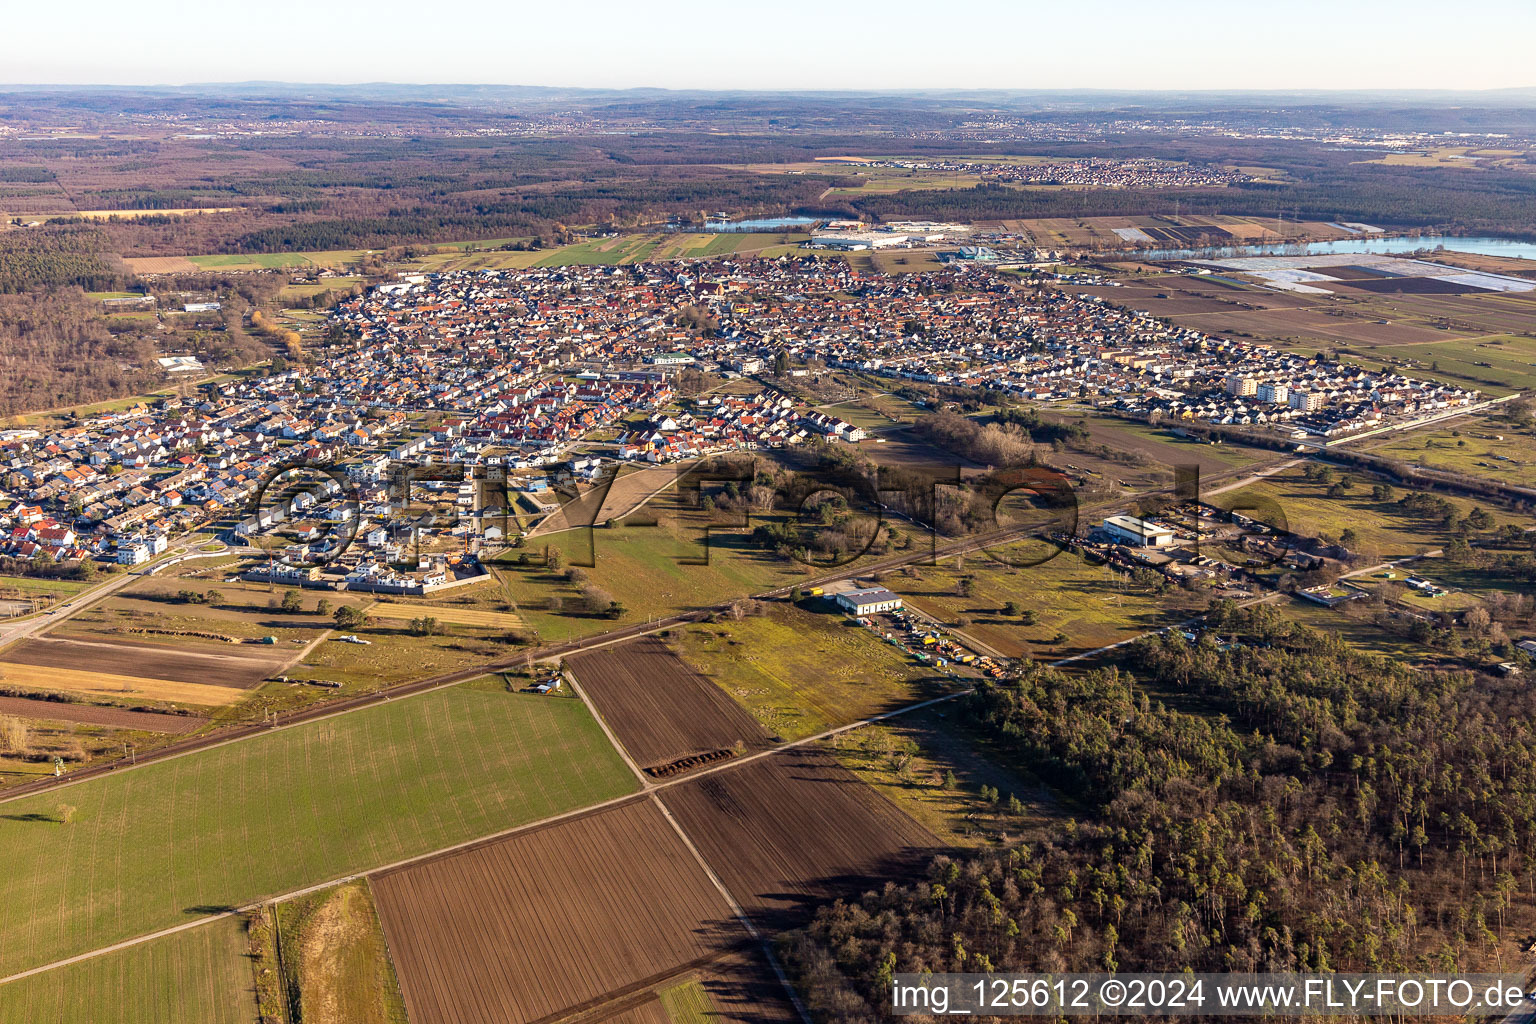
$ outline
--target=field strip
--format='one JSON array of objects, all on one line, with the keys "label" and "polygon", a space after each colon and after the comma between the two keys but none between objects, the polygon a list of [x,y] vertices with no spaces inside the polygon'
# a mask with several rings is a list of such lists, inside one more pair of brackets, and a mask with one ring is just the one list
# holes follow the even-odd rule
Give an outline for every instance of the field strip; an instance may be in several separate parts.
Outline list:
[{"label": "field strip", "polygon": [[70,669],[32,665],[8,661],[0,663],[0,671],[6,684],[34,689],[121,696],[128,695],[150,699],[176,701],[200,705],[225,706],[241,700],[249,691],[236,687]]},{"label": "field strip", "polygon": [[171,734],[190,732],[208,723],[206,718],[157,712],[140,712],[120,707],[6,696],[0,696],[0,714],[12,714],[27,718],[126,728]]},{"label": "field strip", "polygon": [[[508,669],[522,663],[523,657],[511,662],[480,665],[457,671],[441,682],[396,694],[384,689],[368,696],[369,700],[351,707],[338,708],[334,712],[263,727],[213,742],[153,758],[143,758],[131,765],[118,765],[111,770],[115,773],[134,770],[138,767],[169,761],[251,739],[276,730],[285,730],[366,710],[386,701],[408,699],[460,684],[479,677]],[[671,628],[679,624],[679,620],[670,619],[658,621],[632,633],[601,638],[566,650],[560,647],[534,660],[545,661],[582,650],[593,650]],[[72,779],[67,775],[48,788],[52,791],[89,782],[103,773],[77,773],[78,777]],[[35,790],[0,795],[0,804],[36,795]],[[242,695],[251,691],[241,690]]]},{"label": "field strip", "polygon": [[772,948],[772,944],[757,929],[744,910],[679,823],[653,791],[650,798],[709,879],[719,892],[750,936],[759,943],[768,962],[787,994],[790,1001],[804,1024],[812,1024],[812,1019],[789,980]]},{"label": "field strip", "polygon": [[434,617],[440,621],[475,626],[506,627],[517,627],[523,624],[521,617],[512,613],[406,603],[379,601],[369,607],[368,614],[373,617],[395,620],[413,619],[420,617]]},{"label": "field strip", "polygon": [[0,628],[0,649],[41,631],[46,631],[60,624],[79,612],[130,586],[144,577],[153,575],[161,569],[195,558],[222,557],[227,551],[207,553],[186,553],[185,548],[196,541],[188,541],[167,552],[166,556],[139,571],[116,575],[97,585],[72,596],[44,614],[27,616]]}]

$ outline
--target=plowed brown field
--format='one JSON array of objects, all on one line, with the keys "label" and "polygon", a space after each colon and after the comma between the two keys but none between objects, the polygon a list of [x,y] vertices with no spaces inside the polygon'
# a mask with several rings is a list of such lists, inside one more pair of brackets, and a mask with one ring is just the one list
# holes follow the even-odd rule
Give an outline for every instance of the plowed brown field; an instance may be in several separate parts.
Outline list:
[{"label": "plowed brown field", "polygon": [[766,748],[768,738],[754,717],[652,636],[572,657],[567,663],[581,687],[631,755],[643,768],[666,764],[689,755],[733,747],[738,741],[750,748]]},{"label": "plowed brown field", "polygon": [[174,647],[127,639],[79,638],[40,636],[23,641],[6,652],[3,661],[15,664],[126,675],[188,683],[248,688],[258,685],[262,679],[280,669],[287,654],[267,645],[182,646]]},{"label": "plowed brown field", "polygon": [[375,876],[371,881],[412,1024],[516,1024],[576,1012],[642,989],[711,959],[748,940],[731,910],[655,804],[644,799],[514,836],[494,843]]},{"label": "plowed brown field", "polygon": [[35,719],[71,722],[115,728],[174,734],[190,732],[206,723],[206,719],[200,717],[132,711],[127,709],[16,697],[0,696],[0,713]]},{"label": "plowed brown field", "polygon": [[774,932],[803,924],[820,901],[880,886],[886,878],[907,876],[941,845],[933,835],[822,752],[794,750],[668,788],[660,797],[740,905]]}]

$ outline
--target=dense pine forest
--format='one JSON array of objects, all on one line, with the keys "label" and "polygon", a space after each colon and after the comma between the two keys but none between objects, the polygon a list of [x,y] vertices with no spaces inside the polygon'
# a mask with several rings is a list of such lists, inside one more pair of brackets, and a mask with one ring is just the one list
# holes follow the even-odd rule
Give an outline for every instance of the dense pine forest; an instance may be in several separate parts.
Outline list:
[{"label": "dense pine forest", "polygon": [[1198,642],[1176,633],[1138,642],[1123,667],[1076,675],[1035,667],[1015,681],[983,685],[965,700],[965,720],[1019,771],[1032,772],[1060,793],[1081,818],[1050,840],[933,861],[927,880],[823,908],[811,925],[786,943],[785,954],[821,1019],[883,1020],[885,981],[892,972],[1018,970],[1386,970],[1508,967],[1536,917],[1536,735],[1530,729],[1536,698],[1528,686],[1461,671],[1423,671],[1352,649],[1335,635],[1297,624],[1272,608],[1218,605]]}]

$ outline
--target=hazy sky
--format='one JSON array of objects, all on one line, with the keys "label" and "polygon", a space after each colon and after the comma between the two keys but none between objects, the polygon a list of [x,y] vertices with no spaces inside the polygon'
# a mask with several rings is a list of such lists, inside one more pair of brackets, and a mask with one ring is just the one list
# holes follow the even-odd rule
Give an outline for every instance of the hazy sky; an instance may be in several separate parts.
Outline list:
[{"label": "hazy sky", "polygon": [[1086,0],[954,0],[947,2],[900,0],[774,0],[746,4],[729,0],[504,0],[243,2],[158,0],[16,0],[4,6],[5,46],[0,82],[166,84],[261,79],[316,82],[486,83],[598,87],[743,88],[1130,88],[1167,89],[1340,88],[1494,88],[1536,85],[1536,0],[1493,0],[1456,4],[1423,0]]}]

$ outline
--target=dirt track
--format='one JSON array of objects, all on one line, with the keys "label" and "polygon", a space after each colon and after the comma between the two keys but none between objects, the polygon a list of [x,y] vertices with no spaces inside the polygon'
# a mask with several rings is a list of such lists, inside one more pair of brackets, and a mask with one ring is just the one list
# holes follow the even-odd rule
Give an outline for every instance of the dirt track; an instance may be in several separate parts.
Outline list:
[{"label": "dirt track", "polygon": [[653,636],[569,658],[567,665],[634,760],[643,767],[661,765],[689,755],[733,747],[739,741],[751,750],[766,747],[768,738],[754,718],[716,686],[678,658],[666,645]]}]

